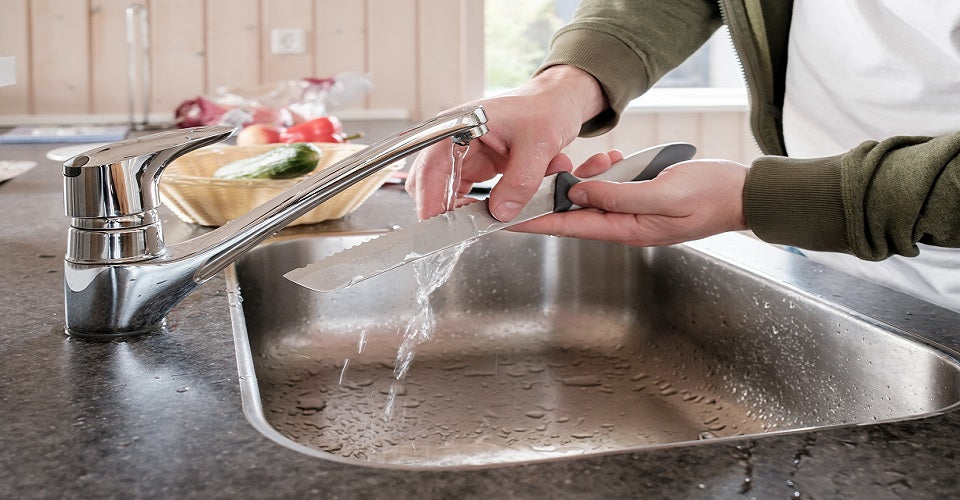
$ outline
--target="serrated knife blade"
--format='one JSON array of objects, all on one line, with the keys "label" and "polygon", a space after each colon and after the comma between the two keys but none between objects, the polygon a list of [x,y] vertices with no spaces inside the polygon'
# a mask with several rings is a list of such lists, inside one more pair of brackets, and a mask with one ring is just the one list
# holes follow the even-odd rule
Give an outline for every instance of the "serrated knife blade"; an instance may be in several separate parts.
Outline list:
[{"label": "serrated knife blade", "polygon": [[[490,214],[487,200],[481,200],[395,231],[380,236],[346,249],[303,267],[287,272],[284,277],[311,290],[327,292],[335,291],[459,244],[549,213],[581,208],[567,200],[566,193],[579,179],[566,172],[545,177],[538,189],[518,216],[508,222],[501,222]],[[635,153],[614,164],[609,170],[588,179],[593,180],[624,181],[653,179],[666,167],[692,158],[696,151],[694,146],[684,143],[670,143],[649,148]]]}]

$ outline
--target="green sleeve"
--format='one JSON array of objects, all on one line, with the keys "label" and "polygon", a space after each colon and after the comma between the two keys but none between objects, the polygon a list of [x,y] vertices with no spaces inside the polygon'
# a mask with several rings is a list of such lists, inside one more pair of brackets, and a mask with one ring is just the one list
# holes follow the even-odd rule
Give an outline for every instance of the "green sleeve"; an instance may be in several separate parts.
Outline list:
[{"label": "green sleeve", "polygon": [[758,237],[768,242],[791,245],[806,249],[849,253],[866,260],[882,260],[894,254],[916,256],[919,252],[916,242],[947,247],[960,247],[960,132],[934,138],[899,136],[879,141],[867,141],[845,154],[822,159],[794,159],[766,155],[755,160],[748,174],[743,193],[744,216],[748,225]]},{"label": "green sleeve", "polygon": [[553,65],[573,65],[591,74],[600,82],[611,107],[583,125],[580,135],[589,136],[598,135],[614,127],[629,102],[642,94],[666,73],[681,63],[707,40],[722,23],[717,3],[703,0],[583,0],[579,5],[573,21],[554,34],[549,53],[537,73]]}]

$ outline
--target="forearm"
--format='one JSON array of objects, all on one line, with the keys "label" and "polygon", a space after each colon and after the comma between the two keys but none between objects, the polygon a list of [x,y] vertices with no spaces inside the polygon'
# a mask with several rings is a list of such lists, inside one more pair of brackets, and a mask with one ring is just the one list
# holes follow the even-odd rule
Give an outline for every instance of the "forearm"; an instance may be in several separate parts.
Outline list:
[{"label": "forearm", "polygon": [[894,254],[913,256],[918,253],[917,242],[960,248],[960,132],[936,138],[918,137],[893,137],[880,142],[869,141],[842,155],[827,158],[803,160],[778,157],[762,157],[755,161],[746,180],[743,196],[744,215],[749,227],[763,240],[809,249],[850,253],[866,260],[882,260]]}]

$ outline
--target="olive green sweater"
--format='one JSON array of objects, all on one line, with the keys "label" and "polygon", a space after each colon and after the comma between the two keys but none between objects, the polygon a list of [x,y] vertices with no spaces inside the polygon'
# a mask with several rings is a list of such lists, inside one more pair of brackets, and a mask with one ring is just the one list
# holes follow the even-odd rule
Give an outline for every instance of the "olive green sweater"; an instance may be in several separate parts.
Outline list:
[{"label": "olive green sweater", "polygon": [[960,131],[937,137],[905,137],[877,138],[838,156],[802,160],[785,157],[782,116],[788,38],[792,0],[583,0],[572,23],[557,31],[542,69],[562,63],[575,66],[595,75],[607,96],[611,107],[584,125],[581,135],[597,135],[614,127],[627,104],[700,47],[721,24],[727,24],[746,77],[751,106],[751,128],[764,155],[752,162],[743,193],[744,216],[755,235],[769,242],[794,245],[805,249],[844,252],[869,260],[881,260],[893,254],[917,256],[917,242],[960,248]]}]

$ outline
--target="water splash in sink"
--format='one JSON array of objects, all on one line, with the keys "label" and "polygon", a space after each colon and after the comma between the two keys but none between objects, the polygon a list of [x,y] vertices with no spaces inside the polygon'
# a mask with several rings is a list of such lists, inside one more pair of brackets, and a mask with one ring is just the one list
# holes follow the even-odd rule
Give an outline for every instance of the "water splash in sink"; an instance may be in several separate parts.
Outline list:
[{"label": "water splash in sink", "polygon": [[[403,340],[397,352],[394,370],[394,378],[399,382],[404,379],[415,356],[417,346],[431,338],[436,322],[430,300],[430,295],[448,280],[465,248],[470,245],[468,241],[415,262],[414,267],[418,288],[416,299],[417,311],[406,324],[403,333]],[[391,390],[385,405],[383,418],[388,421],[392,416],[396,398],[396,390]]]}]

